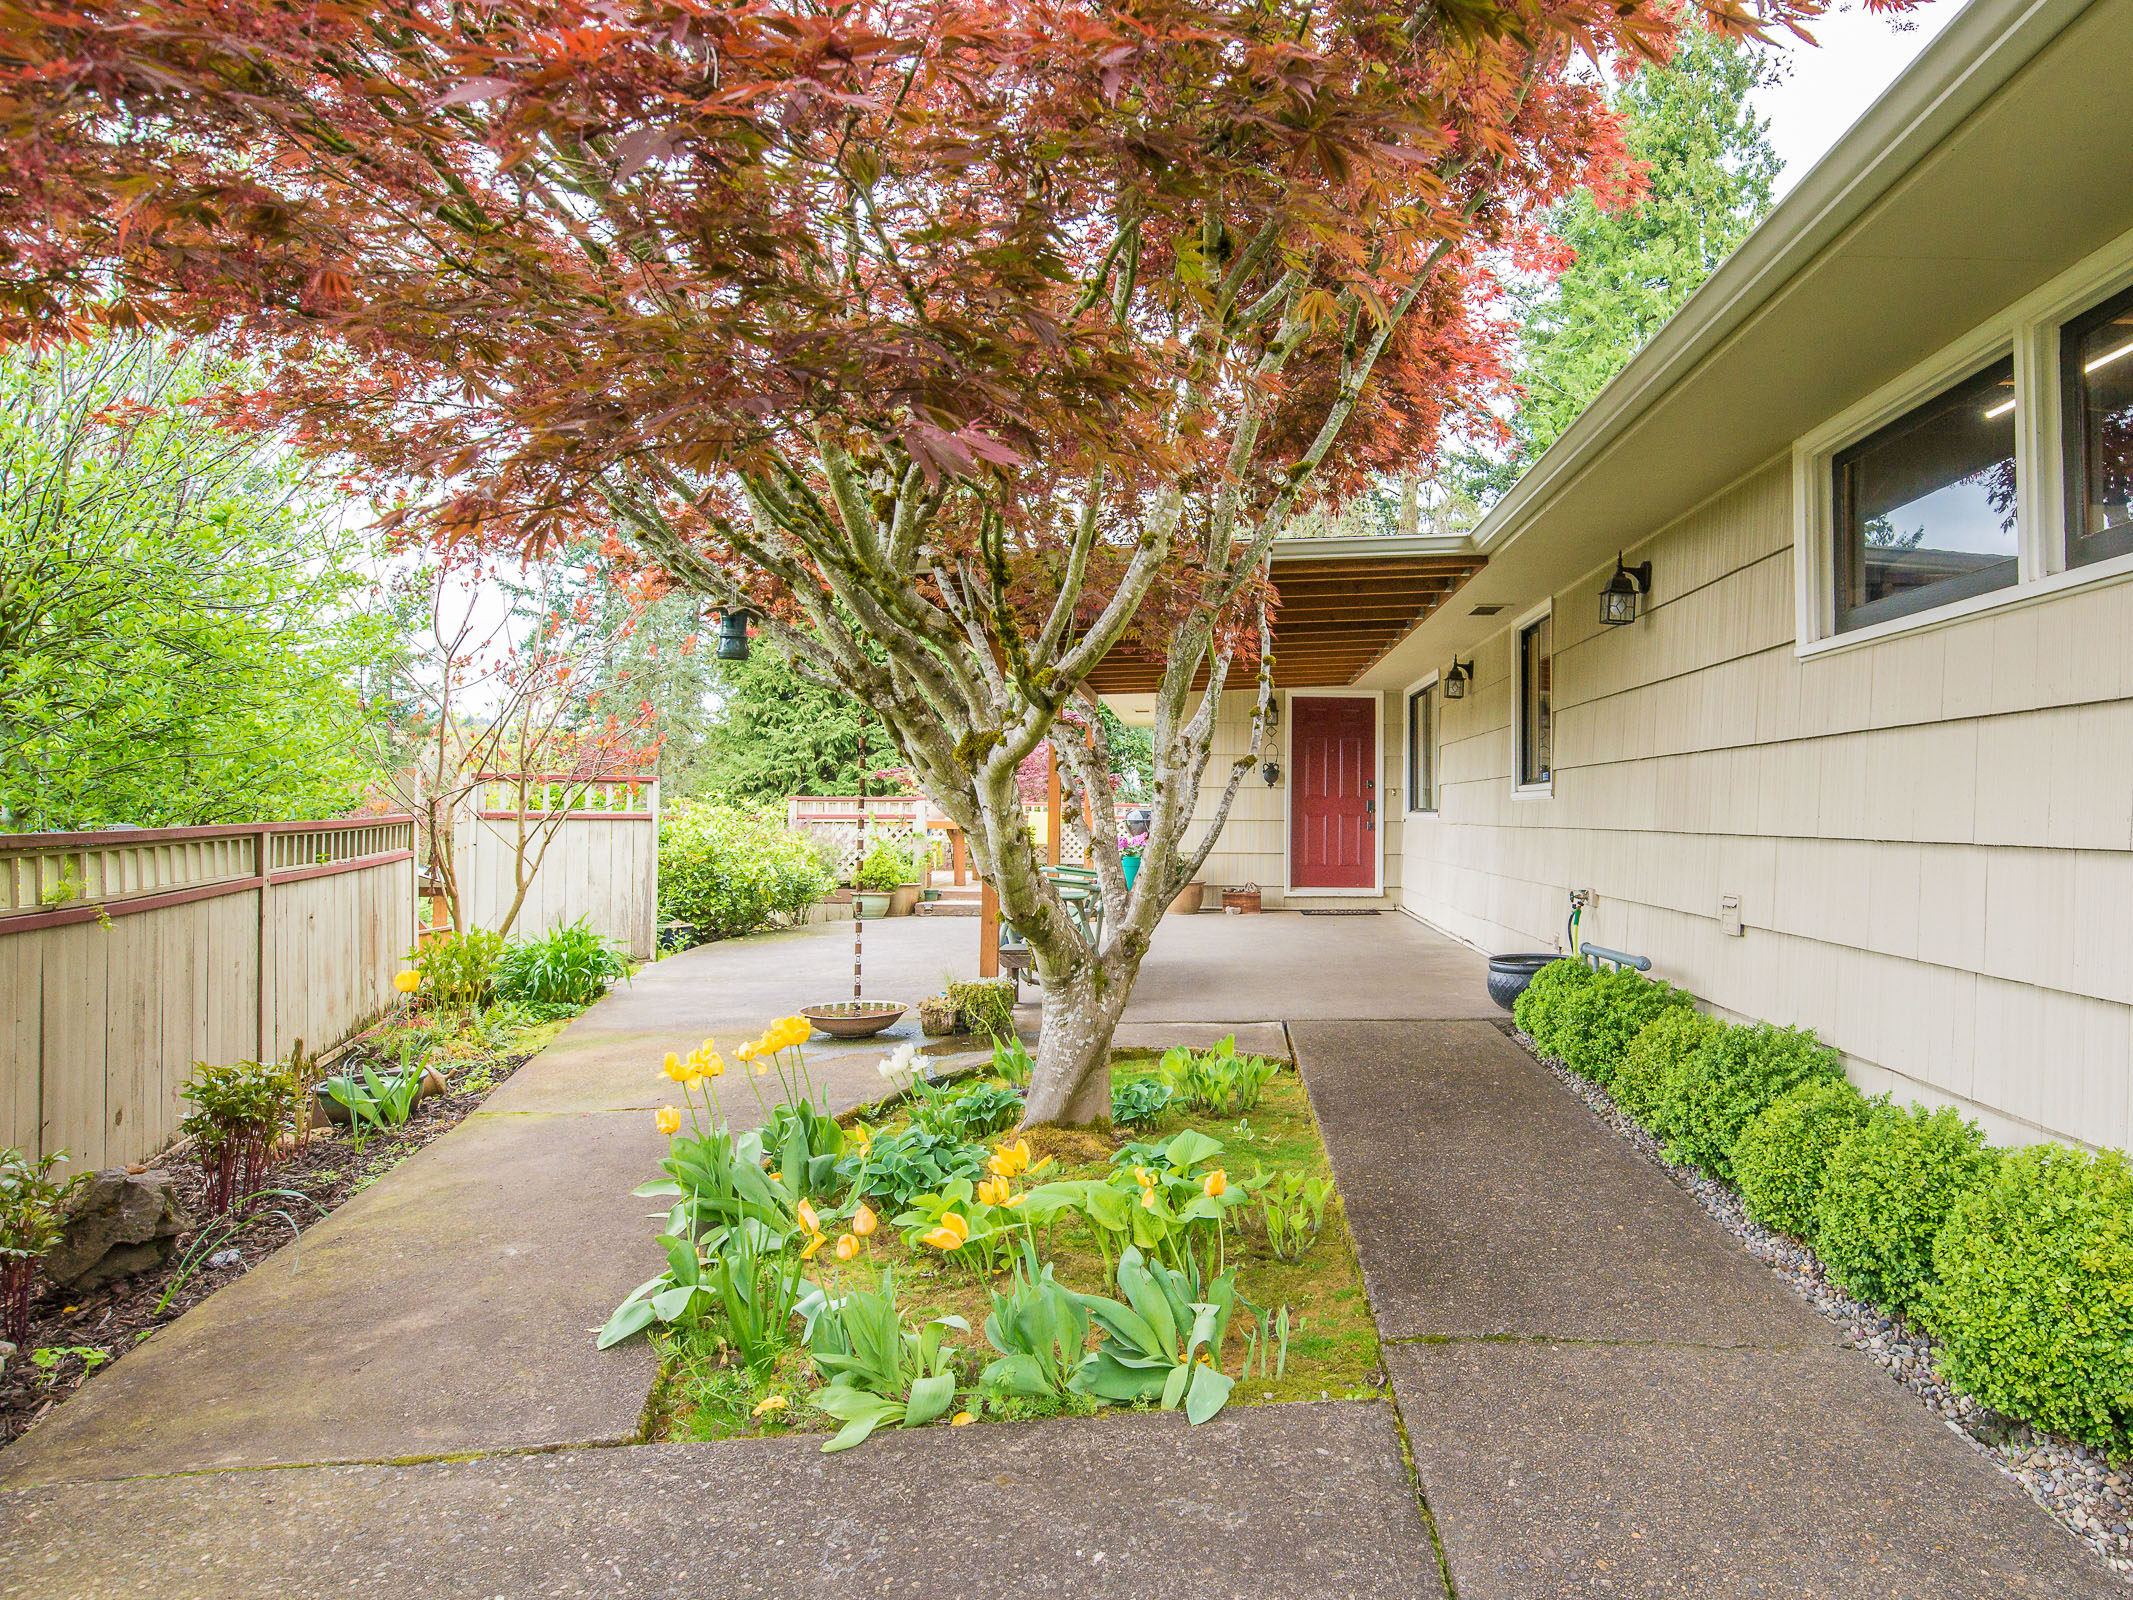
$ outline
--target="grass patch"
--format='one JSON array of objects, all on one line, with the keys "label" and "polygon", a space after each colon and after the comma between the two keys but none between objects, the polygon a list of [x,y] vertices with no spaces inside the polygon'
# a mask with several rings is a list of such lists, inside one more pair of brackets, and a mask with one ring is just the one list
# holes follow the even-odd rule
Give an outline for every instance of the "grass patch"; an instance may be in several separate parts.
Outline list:
[{"label": "grass patch", "polygon": [[[1301,1262],[1280,1261],[1270,1250],[1255,1206],[1238,1208],[1225,1239],[1225,1265],[1235,1269],[1241,1303],[1220,1356],[1223,1370],[1239,1378],[1230,1403],[1257,1404],[1328,1398],[1374,1398],[1380,1365],[1377,1334],[1339,1200],[1328,1208],[1325,1230]],[[726,1360],[713,1329],[702,1326],[657,1334],[663,1358],[652,1436],[675,1441],[834,1431],[835,1425],[806,1404],[819,1379],[803,1349],[788,1349],[768,1372],[755,1376]],[[822,1251],[809,1265],[809,1273],[829,1294],[875,1286],[883,1265],[893,1269],[900,1303],[914,1323],[953,1314],[969,1321],[971,1334],[951,1336],[960,1351],[957,1407],[981,1421],[1124,1411],[1070,1394],[1063,1403],[977,1393],[977,1373],[995,1354],[982,1333],[993,1285],[1007,1287],[1009,1275],[986,1276],[904,1243],[886,1215],[866,1254],[847,1264]],[[1156,1143],[1193,1128],[1223,1142],[1220,1162],[1235,1184],[1264,1169],[1331,1178],[1330,1164],[1302,1082],[1291,1067],[1269,1081],[1257,1108],[1231,1121],[1174,1109],[1131,1137]],[[1109,1295],[1103,1254],[1085,1224],[1076,1219],[1037,1233],[1038,1247],[1066,1288]],[[1066,1139],[1032,1140],[1055,1159],[1041,1180],[1104,1176],[1127,1134],[1076,1132]],[[1285,1373],[1243,1371],[1253,1312],[1276,1313],[1286,1305],[1291,1320]],[[1154,1073],[1155,1055],[1134,1050],[1113,1056],[1114,1082]],[[875,1129],[878,1134],[905,1125],[910,1113],[900,1110]]]}]

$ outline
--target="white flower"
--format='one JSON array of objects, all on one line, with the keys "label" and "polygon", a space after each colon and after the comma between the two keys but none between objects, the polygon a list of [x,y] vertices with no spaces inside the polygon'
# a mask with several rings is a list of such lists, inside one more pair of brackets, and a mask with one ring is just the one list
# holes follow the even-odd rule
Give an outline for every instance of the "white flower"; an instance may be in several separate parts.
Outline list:
[{"label": "white flower", "polygon": [[877,1071],[886,1079],[891,1080],[912,1073],[914,1059],[917,1053],[917,1046],[912,1041],[905,1041],[880,1063]]}]

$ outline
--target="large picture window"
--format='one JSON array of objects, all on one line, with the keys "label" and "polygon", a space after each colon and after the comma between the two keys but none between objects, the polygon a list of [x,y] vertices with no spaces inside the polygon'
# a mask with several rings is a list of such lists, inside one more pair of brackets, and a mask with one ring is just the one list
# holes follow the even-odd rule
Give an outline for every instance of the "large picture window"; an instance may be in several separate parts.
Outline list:
[{"label": "large picture window", "polygon": [[1835,629],[1841,633],[2012,585],[2018,580],[2018,548],[2015,461],[2016,429],[2013,360],[2008,356],[1943,392],[1833,456],[1832,466]]},{"label": "large picture window", "polygon": [[2066,325],[2061,332],[2066,501],[2068,517],[2067,567],[2087,565],[2133,551],[2133,291],[2125,292]]},{"label": "large picture window", "polygon": [[1407,703],[1407,738],[1409,809],[1418,812],[1434,812],[1437,808],[1435,768],[1436,764],[1435,685],[1430,684],[1410,694]]},{"label": "large picture window", "polygon": [[1552,679],[1551,618],[1544,615],[1521,627],[1517,632],[1519,713],[1517,721],[1518,786],[1539,787],[1552,783]]}]

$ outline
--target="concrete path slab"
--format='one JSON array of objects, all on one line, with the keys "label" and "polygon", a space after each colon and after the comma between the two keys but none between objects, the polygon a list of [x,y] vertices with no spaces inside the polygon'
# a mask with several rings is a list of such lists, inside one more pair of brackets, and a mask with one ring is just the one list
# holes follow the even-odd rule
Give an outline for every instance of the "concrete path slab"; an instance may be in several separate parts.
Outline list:
[{"label": "concrete path slab", "polygon": [[1528,1336],[1774,1346],[1833,1343],[1836,1332],[1753,1261],[1677,1187],[1632,1152],[1493,1024],[1477,1022],[1294,1023],[1290,1033],[1330,1151],[1380,1330],[1385,1338]]},{"label": "concrete path slab", "polygon": [[1197,1430],[1172,1413],[884,1433],[853,1453],[823,1457],[817,1439],[638,1447],[391,1468],[301,1469],[0,1494],[0,1596],[108,1600],[157,1595],[196,1600],[376,1600],[596,1597],[808,1600],[883,1593],[940,1600],[1034,1594],[1104,1600],[1425,1600],[1445,1594],[1387,1405],[1334,1403],[1233,1409]]},{"label": "concrete path slab", "polygon": [[1389,1346],[1386,1360],[1459,1600],[1585,1600],[1594,1596],[1749,1600],[2123,1599],[2125,1585],[1978,1454],[1854,1352],[1611,1347],[1494,1342]]},{"label": "concrete path slab", "polygon": [[1123,1019],[1129,1023],[1367,1018],[1502,1017],[1486,994],[1486,959],[1402,913],[1390,911],[1374,917],[1310,917],[1294,911],[1247,916],[1198,915],[1162,917]]}]

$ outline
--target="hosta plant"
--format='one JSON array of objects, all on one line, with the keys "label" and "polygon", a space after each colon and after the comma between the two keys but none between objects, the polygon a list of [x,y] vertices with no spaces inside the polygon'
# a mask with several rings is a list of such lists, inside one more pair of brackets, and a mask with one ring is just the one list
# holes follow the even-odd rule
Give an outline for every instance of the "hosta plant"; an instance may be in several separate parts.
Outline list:
[{"label": "hosta plant", "polygon": [[850,1139],[837,1171],[857,1194],[880,1198],[898,1210],[908,1207],[920,1195],[941,1190],[957,1180],[977,1181],[985,1172],[988,1153],[984,1147],[913,1124],[867,1137],[863,1148],[854,1148]]},{"label": "hosta plant", "polygon": [[1189,1422],[1197,1426],[1220,1412],[1235,1382],[1219,1369],[1220,1353],[1236,1301],[1233,1275],[1216,1277],[1204,1300],[1195,1298],[1191,1279],[1183,1273],[1145,1259],[1139,1249],[1129,1246],[1120,1257],[1116,1277],[1122,1301],[1087,1294],[1078,1297],[1104,1336],[1095,1356],[1069,1381],[1072,1391],[1119,1404],[1155,1400],[1165,1410],[1184,1408]]},{"label": "hosta plant", "polygon": [[1115,1124],[1126,1127],[1146,1127],[1153,1124],[1169,1107],[1173,1098],[1173,1089],[1157,1077],[1135,1077],[1115,1084],[1112,1093],[1112,1119]]}]

